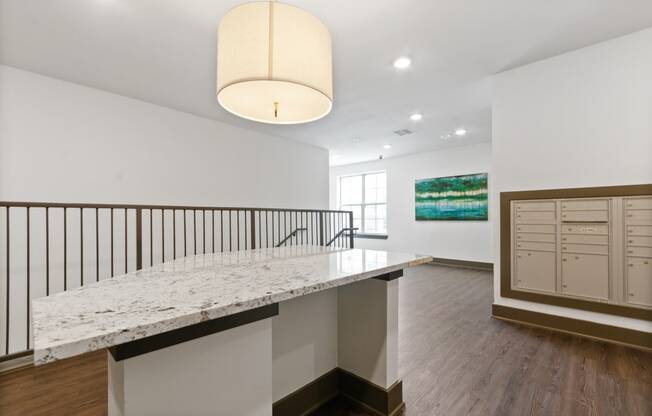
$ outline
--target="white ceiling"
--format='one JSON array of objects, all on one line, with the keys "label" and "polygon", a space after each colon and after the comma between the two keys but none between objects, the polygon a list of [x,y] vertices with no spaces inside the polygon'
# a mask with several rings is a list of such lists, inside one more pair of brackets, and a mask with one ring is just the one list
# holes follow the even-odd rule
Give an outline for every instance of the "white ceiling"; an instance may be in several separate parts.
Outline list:
[{"label": "white ceiling", "polygon": [[[386,157],[491,140],[491,74],[652,26],[652,0],[285,0],[318,16],[332,33],[334,56],[334,109],[329,116],[312,124],[288,126],[263,125],[237,118],[220,108],[215,99],[216,31],[218,20],[228,9],[244,1],[237,0],[0,0],[0,63],[97,88],[247,128],[327,148],[331,151],[331,164],[344,164],[373,159],[382,154]],[[402,54],[413,58],[413,67],[401,73],[392,67],[393,60]],[[439,136],[462,126],[470,132],[463,138],[444,141]],[[425,116],[421,122],[410,122],[408,115],[418,110]],[[399,138],[391,131],[410,128],[416,133]],[[383,144],[392,144],[391,150],[382,149]]]}]

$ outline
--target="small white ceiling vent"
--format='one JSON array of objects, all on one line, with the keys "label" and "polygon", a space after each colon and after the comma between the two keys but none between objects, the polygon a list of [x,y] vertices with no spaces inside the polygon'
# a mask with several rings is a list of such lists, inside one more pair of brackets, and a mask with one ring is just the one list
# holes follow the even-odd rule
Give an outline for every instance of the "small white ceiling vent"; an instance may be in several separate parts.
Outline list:
[{"label": "small white ceiling vent", "polygon": [[412,130],[408,129],[399,129],[401,130],[397,130],[393,131],[393,133],[399,136],[403,136],[412,134],[414,133]]}]

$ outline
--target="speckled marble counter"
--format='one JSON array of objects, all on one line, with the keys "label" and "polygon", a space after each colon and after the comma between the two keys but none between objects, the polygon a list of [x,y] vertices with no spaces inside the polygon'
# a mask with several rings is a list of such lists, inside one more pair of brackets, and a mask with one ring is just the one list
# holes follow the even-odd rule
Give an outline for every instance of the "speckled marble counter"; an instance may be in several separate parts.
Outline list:
[{"label": "speckled marble counter", "polygon": [[432,257],[409,254],[363,249],[336,249],[314,246],[284,247],[190,256],[65,292],[32,301],[35,364],[39,365],[128,342],[262,306],[370,278],[430,261]]}]

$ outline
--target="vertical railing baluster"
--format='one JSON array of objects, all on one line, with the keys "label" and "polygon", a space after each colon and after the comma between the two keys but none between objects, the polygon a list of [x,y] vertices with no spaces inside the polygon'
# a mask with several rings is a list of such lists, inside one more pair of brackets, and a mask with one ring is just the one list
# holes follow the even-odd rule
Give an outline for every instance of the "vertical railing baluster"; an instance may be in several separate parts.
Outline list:
[{"label": "vertical railing baluster", "polygon": [[[136,219],[136,270],[142,270],[142,252],[143,248],[142,229],[142,218],[143,212],[141,208],[137,208],[135,211]],[[127,211],[125,213],[125,219],[128,215]],[[125,231],[127,234],[127,229]]]},{"label": "vertical railing baluster", "polygon": [[237,244],[237,250],[240,250],[240,211],[238,210],[236,210],[236,224]]},{"label": "vertical railing baluster", "polygon": [[220,250],[223,254],[224,250],[224,234],[223,230],[224,220],[223,216],[224,210],[220,210]]},{"label": "vertical railing baluster", "polygon": [[320,211],[319,214],[319,228],[318,233],[319,241],[319,245],[322,246],[324,245],[324,238],[323,233],[324,227],[323,216],[323,212]]},{"label": "vertical railing baluster", "polygon": [[125,262],[125,275],[128,271],[128,212],[127,208],[124,208],[124,236],[125,242],[124,246]]},{"label": "vertical railing baluster", "polygon": [[229,252],[233,251],[232,250],[232,214],[231,210],[228,210],[229,220]]},{"label": "vertical railing baluster", "polygon": [[258,210],[258,247],[261,248],[262,248],[262,223],[261,214],[262,210]]},{"label": "vertical railing baluster", "polygon": [[115,276],[114,275],[114,209],[110,207],[110,254],[111,260],[110,269],[111,277]]},{"label": "vertical railing baluster", "polygon": [[64,231],[64,236],[63,240],[64,246],[64,290],[65,292],[67,289],[67,209],[68,208],[64,207],[64,221],[63,225]]},{"label": "vertical railing baluster", "polygon": [[[30,207],[27,207],[26,214],[26,303],[27,303],[26,307],[27,311],[26,316],[26,349],[29,349],[30,339],[30,305],[31,279],[30,256],[30,250],[31,252],[30,243]],[[7,332],[7,336],[9,335]]]},{"label": "vertical railing baluster", "polygon": [[49,296],[50,288],[50,281],[49,276],[50,278],[49,257],[49,207],[46,207],[46,296]]},{"label": "vertical railing baluster", "polygon": [[202,237],[202,244],[203,254],[206,254],[206,211],[202,209],[202,232],[203,230]]},{"label": "vertical railing baluster", "polygon": [[194,255],[198,254],[197,253],[197,234],[196,215],[196,210],[193,210],[193,245]]},{"label": "vertical railing baluster", "polygon": [[275,242],[274,223],[274,212],[272,209],[271,214],[271,232],[272,230],[271,237],[271,244],[273,248],[275,246]]},{"label": "vertical railing baluster", "polygon": [[186,211],[187,210],[183,209],[183,230],[184,250],[184,257],[188,256],[187,255],[187,230],[186,232],[187,224],[187,216]]},{"label": "vertical railing baluster", "polygon": [[[278,233],[278,242],[279,244],[282,238],[281,227],[281,212],[283,212],[279,210],[277,215],[278,225],[277,223]],[[276,242],[275,245],[277,244]]]},{"label": "vertical railing baluster", "polygon": [[330,211],[328,214],[329,233],[327,241],[327,242],[332,240],[334,236],[334,218],[332,213]]},{"label": "vertical railing baluster", "polygon": [[95,209],[95,230],[96,242],[95,246],[96,250],[96,263],[96,282],[100,281],[99,280],[99,261],[100,263],[99,256],[99,214],[97,206]]},{"label": "vertical railing baluster", "polygon": [[212,219],[211,223],[212,237],[212,253],[215,253],[215,210],[211,210],[211,215]]},{"label": "vertical railing baluster", "polygon": [[256,227],[255,212],[254,210],[250,210],[250,218],[251,238],[251,249],[255,249],[256,247]]},{"label": "vertical railing baluster", "polygon": [[[244,246],[245,250],[248,249],[248,241],[249,239],[247,229],[247,216],[246,213],[248,212],[243,210],[244,234],[243,232],[244,242]],[[240,214],[238,211],[238,215],[240,216]]]},{"label": "vertical railing baluster", "polygon": [[328,231],[327,240],[326,238],[327,243],[330,242],[333,237],[333,231],[332,233],[333,227],[333,217],[331,212],[328,212],[327,215]]},{"label": "vertical railing baluster", "polygon": [[84,286],[84,263],[83,261],[84,255],[83,246],[84,248],[83,233],[83,209],[84,208],[80,207],[80,286]]},{"label": "vertical railing baluster", "polygon": [[6,311],[5,315],[6,323],[6,344],[5,353],[9,355],[10,323],[10,208],[8,205],[6,208]]},{"label": "vertical railing baluster", "polygon": [[271,247],[273,247],[273,235],[274,231],[273,218],[273,210],[267,210],[266,209],[265,214],[266,233],[265,234],[266,248],[270,248],[270,241],[271,243]]},{"label": "vertical railing baluster", "polygon": [[178,211],[174,209],[172,210],[173,226],[173,260],[176,260],[176,211]]},{"label": "vertical railing baluster", "polygon": [[153,211],[150,207],[149,212],[149,220],[150,234],[149,238],[150,242],[150,267],[154,266],[153,265]]},{"label": "vertical railing baluster", "polygon": [[161,209],[161,260],[163,264],[165,261],[165,213],[165,209]]},{"label": "vertical railing baluster", "polygon": [[348,214],[349,218],[349,229],[350,227],[349,234],[349,248],[354,248],[354,232],[352,228],[353,228],[353,213],[351,210]]}]

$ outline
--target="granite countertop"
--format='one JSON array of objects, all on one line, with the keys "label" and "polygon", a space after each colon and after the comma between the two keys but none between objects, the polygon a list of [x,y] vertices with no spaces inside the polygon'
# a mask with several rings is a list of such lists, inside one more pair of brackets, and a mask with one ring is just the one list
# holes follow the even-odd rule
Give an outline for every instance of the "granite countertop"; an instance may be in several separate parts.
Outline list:
[{"label": "granite countertop", "polygon": [[362,249],[339,249],[316,246],[292,246],[287,247],[239,251],[191,256],[182,258],[71,290],[32,301],[32,315],[34,355],[35,364],[39,365],[109,347],[232,314],[358,281],[430,261],[432,257],[410,254]]}]

